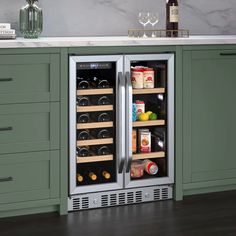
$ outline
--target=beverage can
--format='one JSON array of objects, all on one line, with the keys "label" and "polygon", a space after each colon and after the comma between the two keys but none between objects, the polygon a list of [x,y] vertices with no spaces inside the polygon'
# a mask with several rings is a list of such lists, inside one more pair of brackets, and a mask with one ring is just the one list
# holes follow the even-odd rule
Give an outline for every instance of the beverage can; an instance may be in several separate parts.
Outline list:
[{"label": "beverage can", "polygon": [[135,104],[136,102],[136,111],[137,117],[140,115],[138,114],[145,113],[145,102],[140,100],[136,100]]},{"label": "beverage can", "polygon": [[143,72],[143,88],[154,88],[154,72],[153,68],[145,68]]},{"label": "beverage can", "polygon": [[157,174],[158,172],[158,167],[156,163],[147,159],[144,161],[144,169],[148,174],[153,175]]},{"label": "beverage can", "polygon": [[150,153],[151,151],[151,132],[147,129],[140,129],[139,132],[139,149],[140,153]]},{"label": "beverage can", "polygon": [[143,87],[143,69],[141,68],[132,68],[131,73],[131,77],[132,87],[135,89],[142,89]]}]

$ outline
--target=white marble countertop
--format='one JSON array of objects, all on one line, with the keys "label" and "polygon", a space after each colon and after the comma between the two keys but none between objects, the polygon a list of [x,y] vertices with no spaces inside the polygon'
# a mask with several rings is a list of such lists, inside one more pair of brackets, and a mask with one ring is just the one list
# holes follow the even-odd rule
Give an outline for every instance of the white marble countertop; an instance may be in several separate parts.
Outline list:
[{"label": "white marble countertop", "polygon": [[111,37],[41,37],[38,39],[30,39],[18,38],[14,40],[0,40],[0,48],[26,48],[49,47],[69,47],[92,46],[133,46],[144,45],[142,46],[149,45],[198,45],[221,44],[236,44],[236,35],[221,35],[217,36],[191,36],[188,38],[144,38],[146,39],[140,38],[131,38],[123,36]]}]

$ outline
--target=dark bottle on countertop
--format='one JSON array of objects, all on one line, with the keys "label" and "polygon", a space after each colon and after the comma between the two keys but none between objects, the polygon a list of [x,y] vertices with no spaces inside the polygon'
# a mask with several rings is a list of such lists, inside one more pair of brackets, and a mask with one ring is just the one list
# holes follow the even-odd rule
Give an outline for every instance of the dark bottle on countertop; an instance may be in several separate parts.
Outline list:
[{"label": "dark bottle on countertop", "polygon": [[[167,0],[166,3],[166,30],[178,30],[179,14],[178,0]],[[178,37],[178,31],[170,32],[167,31],[167,37]]]}]

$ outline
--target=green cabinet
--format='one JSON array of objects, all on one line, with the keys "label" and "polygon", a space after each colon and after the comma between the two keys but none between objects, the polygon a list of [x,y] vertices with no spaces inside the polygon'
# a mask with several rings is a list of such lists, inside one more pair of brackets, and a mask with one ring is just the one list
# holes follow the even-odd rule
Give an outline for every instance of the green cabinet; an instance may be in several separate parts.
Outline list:
[{"label": "green cabinet", "polygon": [[59,102],[54,102],[52,103],[36,103],[22,104],[4,105],[0,105],[0,153],[10,153],[32,151],[46,150],[55,149],[59,149],[59,121],[58,117],[59,113]]},{"label": "green cabinet", "polygon": [[231,189],[236,187],[236,158],[235,145],[236,123],[236,108],[234,104],[236,100],[236,49],[234,50],[186,50],[183,54],[183,184],[184,194],[189,194],[207,192]]},{"label": "green cabinet", "polygon": [[59,151],[45,151],[43,152],[22,153],[12,154],[0,155],[0,211],[1,209],[1,204],[35,200],[42,199],[59,198]]},{"label": "green cabinet", "polygon": [[65,188],[61,186],[61,146],[61,118],[60,120],[61,108],[60,65],[61,59],[60,50],[54,49],[22,49],[9,50],[9,54],[4,50],[0,52],[0,217],[26,214],[31,213],[58,211],[65,213],[64,207],[65,203],[64,194]]},{"label": "green cabinet", "polygon": [[24,55],[20,54],[21,55],[0,55],[0,104],[13,103],[38,102],[59,101],[59,86],[58,79],[60,74],[59,65],[60,58],[58,54],[34,54]]}]

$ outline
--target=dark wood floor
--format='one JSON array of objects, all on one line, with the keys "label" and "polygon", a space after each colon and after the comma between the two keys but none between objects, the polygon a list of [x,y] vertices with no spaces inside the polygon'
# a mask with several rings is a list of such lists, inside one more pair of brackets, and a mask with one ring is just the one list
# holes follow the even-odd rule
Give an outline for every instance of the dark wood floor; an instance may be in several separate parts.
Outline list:
[{"label": "dark wood floor", "polygon": [[61,236],[154,236],[214,236],[236,236],[236,190],[229,192],[225,192],[187,197],[181,202],[167,201],[134,205],[100,209],[71,213],[67,216],[60,217],[53,213],[10,218],[4,219],[0,219],[0,236]]}]

